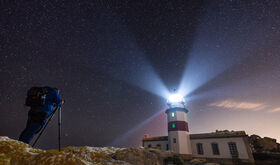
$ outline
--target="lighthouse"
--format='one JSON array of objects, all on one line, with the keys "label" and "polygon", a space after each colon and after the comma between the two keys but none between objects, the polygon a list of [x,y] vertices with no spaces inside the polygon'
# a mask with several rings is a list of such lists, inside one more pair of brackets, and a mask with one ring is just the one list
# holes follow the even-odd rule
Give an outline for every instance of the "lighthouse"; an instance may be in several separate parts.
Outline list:
[{"label": "lighthouse", "polygon": [[185,101],[183,97],[178,94],[171,94],[167,101],[168,108],[166,111],[168,122],[168,142],[169,150],[173,151],[174,152],[187,157],[191,157],[192,153],[191,146],[189,131],[187,116],[188,111],[185,106]]},{"label": "lighthouse", "polygon": [[248,142],[248,135],[243,131],[219,131],[208,133],[193,134],[189,135],[189,129],[187,117],[188,117],[188,111],[186,107],[186,103],[183,97],[177,94],[173,94],[168,98],[167,103],[168,107],[166,111],[168,123],[168,136],[153,136],[145,135],[142,141],[145,148],[156,148],[161,150],[172,151],[177,155],[177,154],[184,160],[189,160],[193,158],[217,159],[230,161],[232,158],[233,162],[235,160],[247,162],[250,164],[254,162],[254,160],[250,146]]}]

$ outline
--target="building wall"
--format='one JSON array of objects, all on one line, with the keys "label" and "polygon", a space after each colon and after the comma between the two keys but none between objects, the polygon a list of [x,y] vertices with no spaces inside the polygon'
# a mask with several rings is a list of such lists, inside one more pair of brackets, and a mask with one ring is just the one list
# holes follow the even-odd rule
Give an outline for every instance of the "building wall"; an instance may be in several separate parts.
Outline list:
[{"label": "building wall", "polygon": [[[148,147],[150,144],[152,148],[158,147],[157,146],[158,144],[161,145],[160,149],[163,150],[167,150],[167,149],[166,145],[167,147],[168,141],[144,141],[143,143],[143,147],[148,148]],[[169,150],[170,148],[170,146],[168,146]]]},{"label": "building wall", "polygon": [[[211,159],[216,159],[216,160],[220,159],[224,160],[228,160],[232,159],[229,148],[228,143],[232,142],[236,143],[236,145],[238,153],[238,158],[242,160],[250,162],[254,162],[254,157],[253,159],[252,151],[249,145],[249,142],[247,137],[234,137],[230,138],[227,137],[223,138],[212,138],[192,139],[190,141],[190,148],[178,148],[178,150],[191,150],[192,154],[192,157],[206,158]],[[151,145],[151,147],[157,147],[158,144],[160,144],[162,150],[167,150],[166,145],[170,142],[166,141],[143,141],[143,147],[148,148],[148,145]],[[213,152],[211,143],[217,143],[218,145],[219,151],[219,155],[214,155]],[[196,144],[199,143],[203,144],[203,155],[199,155],[197,152],[197,148]],[[170,146],[168,146],[168,150],[171,150]],[[182,147],[185,145],[182,145],[178,147]],[[169,140],[171,140],[170,137]]]},{"label": "building wall", "polygon": [[[184,111],[179,110],[169,111],[167,109],[168,125],[168,130],[169,150],[173,151],[173,152],[181,154],[192,154],[192,150],[191,149],[189,132],[187,118],[187,113]],[[175,139],[175,143],[174,141]]]},{"label": "building wall", "polygon": [[186,113],[182,111],[173,111],[174,115],[174,117],[172,117],[172,112],[170,112],[167,114],[168,118],[168,120],[169,122],[174,121],[183,121],[187,122],[187,113]]},{"label": "building wall", "polygon": [[[191,154],[192,152],[190,140],[189,133],[185,131],[173,131],[169,132],[169,140],[170,150],[174,151],[175,153],[186,154]],[[176,138],[176,142],[175,144],[173,138]]]},{"label": "building wall", "polygon": [[[249,159],[251,155],[248,155],[251,153],[248,153],[248,148],[245,146],[248,145],[244,142],[243,137],[235,137],[231,138],[215,138],[195,139],[191,139],[191,145],[192,149],[193,157],[198,157],[217,158],[232,158],[232,156],[231,156],[228,144],[230,142],[235,142],[237,147],[239,158],[240,159]],[[211,143],[216,143],[218,144],[219,152],[220,154],[218,155],[214,155],[212,149]],[[197,143],[201,143],[203,146],[203,151],[204,151],[203,155],[199,155],[197,152]]]}]

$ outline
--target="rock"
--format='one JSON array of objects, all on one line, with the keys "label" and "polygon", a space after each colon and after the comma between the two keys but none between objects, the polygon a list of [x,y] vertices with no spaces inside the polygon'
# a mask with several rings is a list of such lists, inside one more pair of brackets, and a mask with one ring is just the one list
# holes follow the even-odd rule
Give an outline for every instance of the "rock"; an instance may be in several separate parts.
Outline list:
[{"label": "rock", "polygon": [[266,152],[280,152],[280,144],[276,142],[276,139],[271,138],[267,137],[261,138],[260,136],[256,135],[251,135],[249,138],[249,139],[253,152],[259,153]]},{"label": "rock", "polygon": [[100,147],[70,147],[62,148],[60,153],[58,150],[44,150],[32,148],[31,146],[22,142],[5,137],[0,137],[0,164],[11,165],[51,165],[57,164],[62,165],[94,165],[99,164],[130,165],[130,164],[137,165],[161,165],[166,157],[170,156],[171,152],[156,149],[139,147],[137,148],[130,148]]},{"label": "rock", "polygon": [[[179,156],[175,154],[170,151],[165,151],[153,148],[145,148],[141,147],[131,148],[100,147],[91,147],[87,146],[81,147],[70,147],[62,148],[60,153],[58,150],[44,150],[32,148],[31,146],[22,142],[5,137],[0,137],[0,165],[43,165],[97,165],[95,164],[102,165],[110,164],[119,165],[161,165],[168,160],[172,164],[183,164],[183,162]],[[188,164],[195,165],[200,165],[204,164],[211,165],[219,165],[214,163],[209,163],[204,159],[192,159]]]},{"label": "rock", "polygon": [[189,162],[194,164],[197,163],[206,163],[207,162],[206,159],[200,159],[197,158],[193,159]]}]

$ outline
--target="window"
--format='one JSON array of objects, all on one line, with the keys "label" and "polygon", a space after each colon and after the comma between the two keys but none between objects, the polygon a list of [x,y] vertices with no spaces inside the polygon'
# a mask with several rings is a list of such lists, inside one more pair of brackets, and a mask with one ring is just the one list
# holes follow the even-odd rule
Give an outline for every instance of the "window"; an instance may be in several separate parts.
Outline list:
[{"label": "window", "polygon": [[228,144],[229,148],[232,158],[238,158],[238,152],[236,144],[237,143],[231,142],[229,143]]},{"label": "window", "polygon": [[166,150],[169,150],[169,147],[167,143],[166,146]]},{"label": "window", "polygon": [[148,148],[151,148],[152,147],[150,143],[148,146]]},{"label": "window", "polygon": [[175,117],[175,113],[173,111],[171,114],[172,117]]},{"label": "window", "polygon": [[157,148],[161,149],[161,145],[159,144],[155,145],[157,146]]},{"label": "window", "polygon": [[203,155],[203,147],[202,143],[198,143],[196,144],[197,148],[197,152],[199,155]]},{"label": "window", "polygon": [[217,143],[212,143],[211,145],[212,147],[213,155],[220,155],[218,145]]},{"label": "window", "polygon": [[176,143],[176,138],[173,138],[173,143]]},{"label": "window", "polygon": [[172,125],[172,128],[175,128],[176,126],[174,122]]}]

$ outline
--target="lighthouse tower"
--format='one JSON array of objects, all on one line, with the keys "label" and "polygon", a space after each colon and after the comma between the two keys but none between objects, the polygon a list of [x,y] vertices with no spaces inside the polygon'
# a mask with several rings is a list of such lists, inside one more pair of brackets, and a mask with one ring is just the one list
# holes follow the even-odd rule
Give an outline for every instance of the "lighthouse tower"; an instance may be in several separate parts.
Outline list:
[{"label": "lighthouse tower", "polygon": [[168,120],[168,145],[170,150],[181,155],[183,155],[187,157],[191,157],[192,154],[191,147],[189,132],[187,117],[187,113],[188,111],[185,107],[185,102],[184,98],[177,94],[172,94],[169,98],[167,102],[168,107],[169,107],[166,111],[167,116]]}]

